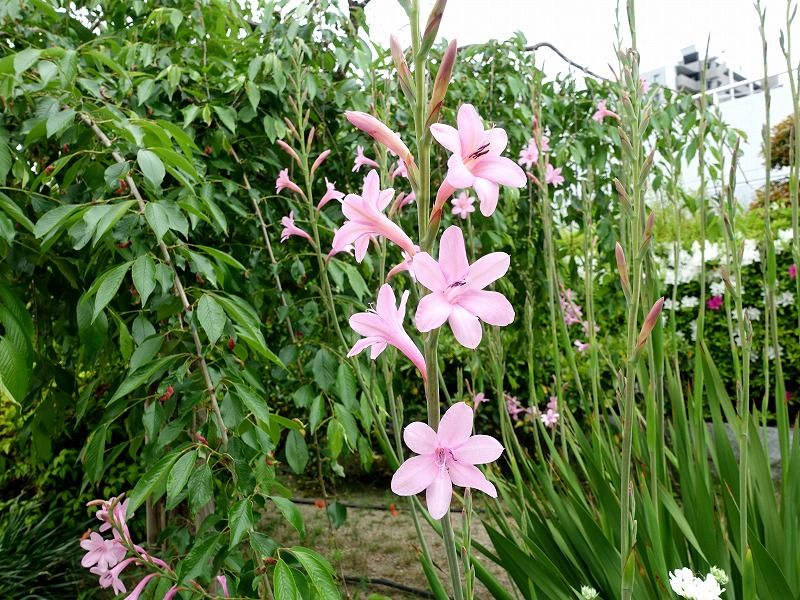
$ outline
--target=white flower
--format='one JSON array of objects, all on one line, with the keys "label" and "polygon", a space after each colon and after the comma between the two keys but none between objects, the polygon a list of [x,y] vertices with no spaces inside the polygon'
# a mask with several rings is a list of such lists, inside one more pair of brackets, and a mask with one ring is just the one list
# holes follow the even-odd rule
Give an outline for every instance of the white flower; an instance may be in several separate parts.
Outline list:
[{"label": "white flower", "polygon": [[775,301],[776,306],[780,307],[791,306],[794,302],[794,296],[791,291],[785,291],[776,296]]},{"label": "white flower", "polygon": [[725,585],[728,583],[729,579],[725,571],[717,566],[712,566],[710,570],[710,574],[715,578],[720,585]]},{"label": "white flower", "polygon": [[760,320],[761,313],[759,309],[755,307],[745,307],[744,311],[750,321],[756,321]]},{"label": "white flower", "polygon": [[599,598],[599,593],[595,589],[590,586],[585,586],[585,585],[581,587],[581,597],[585,600],[595,600]]},{"label": "white flower", "polygon": [[681,309],[687,309],[697,307],[699,303],[699,299],[695,296],[686,296],[680,299],[680,305]]},{"label": "white flower", "polygon": [[744,267],[754,263],[760,262],[761,256],[755,240],[750,239],[746,239],[743,245],[743,249],[740,266]]},{"label": "white flower", "polygon": [[[770,345],[767,349],[767,355],[769,360],[774,360],[776,356],[776,353],[774,348],[775,347]],[[778,355],[782,357],[783,351],[783,349],[779,344],[778,349]]]},{"label": "white flower", "polygon": [[671,298],[666,298],[663,305],[663,311],[669,311],[673,309],[673,302]]},{"label": "white flower", "polygon": [[695,320],[690,323],[690,333],[692,341],[695,342],[697,338],[697,321]]},{"label": "white flower", "polygon": [[792,246],[793,240],[793,233],[792,229],[782,229],[777,232],[777,238],[775,242],[775,247],[776,253],[780,253]]},{"label": "white flower", "polygon": [[687,568],[680,568],[669,573],[669,580],[672,590],[678,595],[684,598],[694,598],[696,590],[696,579],[693,572]]},{"label": "white flower", "polygon": [[702,579],[696,578],[695,583],[695,591],[694,600],[721,600],[720,596],[724,590],[712,573],[708,573],[703,581]]},{"label": "white flower", "polygon": [[726,288],[724,281],[715,281],[710,284],[710,294],[713,296],[721,296],[725,294]]}]

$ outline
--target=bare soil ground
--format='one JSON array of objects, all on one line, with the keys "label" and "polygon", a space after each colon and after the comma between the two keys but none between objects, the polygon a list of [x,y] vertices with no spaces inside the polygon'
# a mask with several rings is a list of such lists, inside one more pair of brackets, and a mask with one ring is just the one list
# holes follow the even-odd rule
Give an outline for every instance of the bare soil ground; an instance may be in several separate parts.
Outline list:
[{"label": "bare soil ground", "polygon": [[[419,545],[407,502],[379,488],[368,484],[344,491],[339,489],[337,501],[370,508],[348,507],[346,522],[337,529],[331,529],[325,510],[314,505],[300,504],[300,509],[305,521],[306,539],[301,541],[298,535],[279,514],[267,515],[262,524],[264,532],[285,544],[302,544],[319,552],[330,559],[339,576],[362,578],[384,578],[420,590],[428,590],[428,585],[417,557]],[[394,600],[411,600],[421,596],[388,587],[360,582],[347,582],[346,596],[354,600],[375,600],[379,598],[390,598]],[[435,562],[440,571],[440,578],[448,590],[451,590],[444,549],[440,539],[424,522],[425,535]],[[475,514],[472,525],[472,538],[488,547],[492,547],[479,518]],[[505,572],[484,558],[481,562],[510,590],[512,586]],[[298,496],[313,499],[317,497],[313,487],[298,485]],[[490,599],[490,595],[480,583],[476,582],[475,598]],[[461,513],[452,513],[453,525],[458,533],[461,526]],[[395,511],[389,510],[392,503],[397,507]]]}]

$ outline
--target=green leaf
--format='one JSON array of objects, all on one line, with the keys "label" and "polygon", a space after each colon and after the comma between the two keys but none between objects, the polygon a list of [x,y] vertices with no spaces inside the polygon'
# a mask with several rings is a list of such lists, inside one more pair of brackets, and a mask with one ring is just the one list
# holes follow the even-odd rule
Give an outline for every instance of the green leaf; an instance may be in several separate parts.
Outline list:
[{"label": "green leaf", "polygon": [[285,451],[288,464],[295,473],[299,474],[303,472],[308,462],[309,456],[307,445],[304,438],[298,431],[293,430],[288,433]]},{"label": "green leaf", "polygon": [[221,121],[231,132],[235,134],[236,128],[236,111],[229,107],[214,106],[213,109]]},{"label": "green leaf", "polygon": [[117,293],[131,265],[129,261],[107,271],[102,275],[98,279],[92,287],[96,287],[96,293],[92,321],[97,318],[98,315],[113,298]]},{"label": "green leaf", "polygon": [[146,305],[148,299],[155,288],[156,284],[156,268],[153,259],[148,255],[142,255],[133,263],[132,270],[132,277],[134,285],[140,296],[142,307]]},{"label": "green leaf", "polygon": [[223,332],[226,321],[226,316],[224,310],[216,300],[211,296],[206,294],[202,296],[197,305],[195,313],[199,322],[206,334],[211,345],[214,345],[219,339]]},{"label": "green leaf", "polygon": [[33,48],[27,48],[15,54],[13,62],[15,73],[18,75],[28,70],[39,58],[41,54],[41,50]]},{"label": "green leaf", "polygon": [[140,149],[137,154],[137,161],[146,180],[155,188],[160,189],[162,183],[165,175],[165,168],[160,158],[152,151],[145,149]]},{"label": "green leaf", "polygon": [[284,517],[294,528],[299,534],[301,538],[305,538],[305,528],[301,513],[295,504],[287,498],[279,496],[270,496],[270,499],[273,501]]},{"label": "green leaf", "polygon": [[210,566],[209,564],[219,545],[219,540],[220,534],[212,534],[204,539],[198,540],[181,563],[178,570],[178,577],[181,582],[189,581],[203,574],[210,578],[212,573],[205,573],[205,569]]},{"label": "green leaf", "polygon": [[197,458],[197,450],[192,450],[179,458],[171,468],[168,475],[166,485],[167,500],[166,507],[168,511],[178,505],[180,495],[187,484],[194,468]]},{"label": "green leaf", "polygon": [[119,185],[119,181],[123,179],[128,175],[130,167],[129,163],[126,161],[121,163],[115,162],[104,170],[104,177],[106,184],[109,189],[116,189]]},{"label": "green leaf", "polygon": [[336,530],[345,523],[347,518],[347,507],[338,502],[330,502],[326,508],[328,514],[331,519],[331,523]]},{"label": "green leaf", "polygon": [[254,522],[251,501],[246,498],[241,500],[232,507],[228,516],[228,520],[230,531],[230,547],[233,548],[238,545],[244,536],[253,526]]},{"label": "green leaf", "polygon": [[102,476],[104,468],[104,458],[106,443],[107,426],[102,426],[91,434],[83,455],[84,470],[87,478],[94,483],[98,482]]},{"label": "green leaf", "polygon": [[155,202],[148,202],[145,207],[145,218],[155,234],[158,241],[161,241],[170,228],[169,216],[166,209],[161,203]]},{"label": "green leaf", "polygon": [[274,569],[273,578],[274,594],[276,600],[302,600],[300,593],[291,570],[288,566],[282,559],[278,559]]},{"label": "green leaf", "polygon": [[[159,372],[166,369],[180,357],[174,356],[166,356],[144,366],[132,373],[120,384],[115,393],[109,401],[110,404],[144,384],[146,383]],[[135,358],[135,353],[133,359]]]},{"label": "green leaf", "polygon": [[334,571],[330,563],[319,554],[307,548],[299,547],[292,547],[291,552],[302,565],[311,580],[313,586],[319,594],[322,600],[337,600],[341,598],[341,595],[337,588],[333,578]]},{"label": "green leaf", "polygon": [[67,219],[75,212],[84,208],[82,205],[62,205],[51,210],[44,214],[36,223],[34,230],[34,234],[36,238],[40,239],[53,232],[57,228],[65,227]]},{"label": "green leaf", "polygon": [[163,457],[148,470],[144,476],[140,478],[129,496],[129,501],[127,512],[129,516],[133,514],[137,508],[143,504],[147,497],[152,495],[155,501],[164,493],[164,486],[170,471],[175,463],[182,454],[183,449],[177,449]]},{"label": "green leaf", "polygon": [[190,513],[195,514],[207,504],[213,498],[213,489],[212,472],[208,463],[205,463],[199,468],[192,472],[189,481],[189,493],[188,491]]},{"label": "green leaf", "polygon": [[349,364],[345,362],[341,362],[338,367],[336,378],[336,393],[342,401],[348,408],[357,406],[356,396],[357,388],[355,377]]},{"label": "green leaf", "polygon": [[337,360],[330,352],[323,348],[316,353],[314,358],[312,367],[315,381],[325,391],[329,391],[336,381],[337,375]]},{"label": "green leaf", "polygon": [[248,99],[253,110],[257,110],[260,100],[261,96],[261,92],[259,88],[255,83],[251,81],[247,81],[245,84],[245,88]]},{"label": "green leaf", "polygon": [[[28,218],[19,206],[6,195],[0,191],[0,209],[10,216],[16,222],[30,232],[34,232],[34,225]],[[0,186],[4,185],[4,176],[2,172],[2,166],[0,166]],[[0,139],[0,163],[2,160],[2,151],[3,143]]]},{"label": "green leaf", "polygon": [[245,385],[236,383],[234,386],[239,398],[248,410],[260,421],[265,424],[269,424],[271,417],[265,399],[257,396]]},{"label": "green leaf", "polygon": [[249,536],[250,546],[263,558],[272,556],[279,547],[272,539],[261,533],[254,531],[250,531]]},{"label": "green leaf", "polygon": [[76,114],[76,111],[72,109],[66,109],[50,115],[47,120],[46,127],[47,137],[49,138],[63,130],[67,125],[73,121]]}]

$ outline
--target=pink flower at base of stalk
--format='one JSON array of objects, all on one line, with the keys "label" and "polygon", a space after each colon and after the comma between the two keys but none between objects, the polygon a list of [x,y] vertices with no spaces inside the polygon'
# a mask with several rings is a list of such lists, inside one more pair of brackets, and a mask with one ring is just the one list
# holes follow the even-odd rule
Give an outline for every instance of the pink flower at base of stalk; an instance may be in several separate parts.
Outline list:
[{"label": "pink flower at base of stalk", "polygon": [[344,193],[336,190],[334,184],[325,178],[326,187],[326,191],[325,193],[318,203],[316,208],[318,212],[329,202],[332,200],[337,200],[341,201],[344,197]]},{"label": "pink flower at base of stalk", "polygon": [[354,160],[354,166],[351,172],[358,172],[362,166],[366,166],[374,168],[379,168],[379,164],[374,160],[369,158],[364,155],[364,150],[362,146],[357,146],[356,156]]},{"label": "pink flower at base of stalk", "polygon": [[347,220],[336,232],[333,239],[330,255],[343,251],[348,244],[355,245],[357,263],[363,260],[370,236],[382,236],[391,241],[411,255],[416,253],[415,246],[412,240],[399,226],[386,216],[383,212],[392,200],[394,193],[393,189],[380,190],[380,179],[376,170],[371,170],[365,178],[362,195],[348,194],[342,201],[342,211]]},{"label": "pink flower at base of stalk", "polygon": [[284,189],[288,189],[301,195],[304,195],[301,189],[298,185],[291,181],[288,174],[288,168],[280,171],[277,179],[276,180],[276,193],[280,193]]},{"label": "pink flower at base of stalk", "polygon": [[619,119],[619,115],[616,113],[606,108],[607,100],[600,100],[597,105],[597,110],[592,116],[592,120],[601,123],[606,117],[610,117],[614,118]]},{"label": "pink flower at base of stalk", "polygon": [[289,215],[282,217],[281,222],[284,228],[281,233],[280,241],[283,243],[291,236],[296,236],[304,238],[313,243],[311,236],[303,230],[296,226],[294,223],[293,211],[290,211]]},{"label": "pink flower at base of stalk", "polygon": [[110,569],[119,563],[125,556],[127,552],[124,546],[116,539],[104,539],[99,533],[91,532],[89,539],[80,541],[80,547],[87,551],[81,561],[81,565],[86,568],[93,567],[95,564],[101,570],[106,570]]},{"label": "pink flower at base of stalk", "polygon": [[798,268],[796,264],[793,264],[788,267],[788,274],[791,279],[796,279],[798,271]]},{"label": "pink flower at base of stalk", "polygon": [[428,379],[424,358],[421,352],[404,329],[403,324],[409,291],[405,290],[401,296],[399,307],[396,306],[396,300],[394,292],[389,284],[383,284],[379,290],[376,304],[374,309],[352,315],[349,320],[350,327],[364,338],[355,343],[348,353],[348,357],[354,356],[370,347],[370,357],[373,361],[383,352],[388,345],[392,345],[407,357],[419,370],[424,380]]},{"label": "pink flower at base of stalk", "polygon": [[720,310],[723,305],[723,300],[722,296],[716,295],[718,296],[711,296],[707,301],[707,308],[715,311]]},{"label": "pink flower at base of stalk", "polygon": [[476,109],[471,104],[463,104],[459,109],[457,116],[457,129],[447,125],[437,123],[430,126],[431,135],[442,145],[453,153],[448,160],[448,171],[445,181],[454,188],[474,188],[479,199],[481,213],[485,216],[491,216],[496,208],[498,201],[500,184],[518,188],[526,185],[527,179],[522,169],[509,158],[501,156],[507,145],[507,135],[504,129],[496,128],[485,130],[483,123]]},{"label": "pink flower at base of stalk", "polygon": [[561,168],[554,168],[552,164],[548,163],[546,166],[545,181],[547,184],[551,184],[557,187],[564,183],[565,179],[561,174]]},{"label": "pink flower at base of stalk", "polygon": [[549,428],[553,428],[557,423],[559,419],[560,415],[557,411],[549,407],[546,412],[541,414],[540,417],[541,420],[544,425]]},{"label": "pink flower at base of stalk", "polygon": [[492,497],[497,498],[496,488],[475,465],[489,463],[498,459],[504,451],[503,445],[493,437],[485,435],[471,435],[474,412],[465,402],[458,402],[450,407],[443,416],[436,432],[424,422],[413,422],[404,429],[403,435],[406,445],[417,455],[406,460],[395,473],[391,482],[391,490],[399,496],[413,496],[426,489],[426,501],[431,517],[438,520],[445,516],[449,510],[452,497],[452,485],[480,490]]},{"label": "pink flower at base of stalk", "polygon": [[485,255],[470,266],[467,258],[462,229],[454,225],[446,229],[440,238],[438,263],[426,251],[414,255],[412,266],[418,282],[432,292],[420,299],[415,316],[416,327],[422,332],[427,332],[441,326],[447,321],[457,341],[469,349],[476,349],[482,338],[481,320],[490,325],[501,326],[509,325],[515,318],[514,309],[504,295],[498,292],[483,289],[504,275],[510,266],[510,256],[502,251]]},{"label": "pink flower at base of stalk", "polygon": [[586,351],[589,347],[590,345],[589,343],[585,343],[579,340],[575,340],[574,342],[577,352],[582,353]]},{"label": "pink flower at base of stalk", "polygon": [[465,191],[462,191],[450,201],[453,205],[452,214],[459,216],[461,219],[465,219],[476,210],[473,205],[475,199]]}]

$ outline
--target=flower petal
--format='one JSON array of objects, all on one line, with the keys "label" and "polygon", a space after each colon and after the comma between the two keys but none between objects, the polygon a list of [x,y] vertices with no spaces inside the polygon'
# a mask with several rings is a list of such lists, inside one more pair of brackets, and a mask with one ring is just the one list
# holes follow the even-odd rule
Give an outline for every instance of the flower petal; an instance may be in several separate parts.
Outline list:
[{"label": "flower petal", "polygon": [[404,429],[403,436],[405,443],[412,452],[422,455],[428,455],[433,453],[438,444],[438,440],[437,435],[429,425],[423,422],[412,422]]},{"label": "flower petal", "polygon": [[459,154],[452,154],[448,160],[448,170],[446,180],[453,188],[464,188],[471,187],[475,179],[474,175],[466,166],[463,161],[463,157]]},{"label": "flower petal", "polygon": [[464,444],[470,437],[472,432],[473,418],[474,414],[472,409],[464,402],[457,402],[450,407],[443,415],[437,430],[437,434],[440,444],[449,449],[456,448]]},{"label": "flower petal", "polygon": [[421,332],[427,332],[439,327],[449,318],[454,307],[449,303],[441,292],[434,292],[423,297],[419,302],[415,316],[415,322],[417,329]]},{"label": "flower petal", "polygon": [[457,301],[458,305],[464,308],[488,324],[498,326],[506,326],[513,322],[515,315],[513,307],[503,294],[494,291],[480,290],[471,290],[467,289],[458,296]]},{"label": "flower petal", "polygon": [[[463,443],[456,448],[450,448],[453,455],[457,462],[475,465],[476,464],[485,464],[497,460],[502,454],[504,449],[501,443],[492,436],[484,435],[475,435],[470,437]],[[462,484],[456,482],[457,486]]]},{"label": "flower petal", "polygon": [[348,357],[352,357],[357,355],[367,348],[377,343],[381,343],[381,338],[373,336],[367,337],[358,340],[348,352],[347,355]]},{"label": "flower petal", "polygon": [[484,128],[483,123],[476,109],[470,104],[463,104],[459,109],[457,116],[458,133],[460,140],[460,149],[462,155],[470,154],[476,150],[479,142],[484,134]]},{"label": "flower petal", "polygon": [[449,510],[452,497],[452,485],[450,477],[446,469],[440,469],[438,474],[431,484],[427,486],[426,501],[431,517],[438,520],[445,516]]},{"label": "flower petal", "polygon": [[461,147],[459,137],[459,132],[451,126],[437,123],[430,126],[430,132],[440,145],[454,153],[459,154]]},{"label": "flower petal", "polygon": [[396,321],[396,299],[395,294],[392,288],[389,284],[383,284],[379,289],[376,304],[376,313],[383,319],[389,322]]},{"label": "flower petal", "polygon": [[467,285],[474,290],[482,289],[503,276],[507,272],[510,265],[510,256],[503,252],[495,252],[484,256],[475,261],[469,268]]},{"label": "flower petal", "polygon": [[476,348],[479,344],[482,338],[482,330],[479,318],[460,306],[456,305],[452,307],[452,311],[448,320],[453,333],[457,341],[465,347],[472,349]]},{"label": "flower petal", "polygon": [[396,494],[402,496],[408,496],[415,495],[419,493],[430,486],[437,477],[441,470],[431,456],[415,456],[406,460],[393,475],[391,482],[391,490]]},{"label": "flower petal", "polygon": [[506,157],[491,155],[484,155],[477,161],[472,168],[472,172],[475,177],[483,178],[501,185],[516,187],[521,187],[525,185],[527,180],[523,170],[515,163],[510,159]]},{"label": "flower petal", "polygon": [[467,275],[469,270],[469,265],[466,253],[464,238],[462,230],[457,225],[450,225],[443,233],[440,239],[439,250],[439,266],[445,278],[445,283],[449,286],[457,282],[463,281]]},{"label": "flower petal", "polygon": [[385,350],[387,346],[387,342],[381,340],[373,344],[371,348],[370,355],[370,359],[374,360]]},{"label": "flower petal", "polygon": [[480,201],[480,209],[482,214],[487,217],[492,215],[496,208],[498,202],[499,192],[499,184],[480,177],[475,177],[472,187],[474,188]]},{"label": "flower petal", "polygon": [[412,262],[412,269],[418,282],[426,288],[434,292],[443,290],[447,284],[439,264],[426,252],[421,252],[414,255]]},{"label": "flower petal", "polygon": [[461,487],[477,489],[485,493],[494,498],[498,497],[495,486],[487,480],[483,473],[476,467],[470,464],[459,463],[455,461],[451,461],[448,465],[449,473],[453,484]]},{"label": "flower petal", "polygon": [[357,263],[361,263],[363,260],[369,248],[371,236],[366,234],[355,240],[354,245],[354,256]]},{"label": "flower petal", "polygon": [[376,313],[370,312],[363,312],[352,314],[349,320],[350,327],[360,335],[367,337],[372,336],[384,337],[387,327],[380,317]]},{"label": "flower petal", "polygon": [[489,155],[500,155],[506,148],[508,140],[507,132],[502,128],[494,127],[484,133],[484,139],[489,142],[490,146],[489,151]]}]

